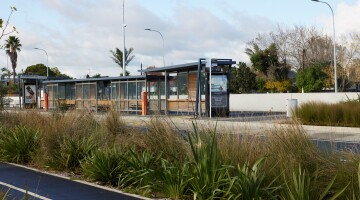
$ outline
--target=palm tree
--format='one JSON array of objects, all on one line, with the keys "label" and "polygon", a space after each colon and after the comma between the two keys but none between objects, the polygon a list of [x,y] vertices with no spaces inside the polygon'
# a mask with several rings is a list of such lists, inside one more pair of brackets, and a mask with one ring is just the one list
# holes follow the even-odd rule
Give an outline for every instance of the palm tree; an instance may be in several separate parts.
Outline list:
[{"label": "palm tree", "polygon": [[[116,51],[110,50],[111,54],[112,52],[112,57],[111,57],[114,62],[118,64],[122,69],[123,65],[123,52],[117,48],[114,50]],[[132,48],[129,49],[129,50],[125,48],[125,66],[126,66],[134,59],[135,55],[131,55],[134,49]],[[128,75],[128,72],[126,72],[126,75]]]},{"label": "palm tree", "polygon": [[4,67],[2,68],[1,69],[1,79],[8,77],[9,80],[11,75],[11,74],[10,70],[5,67]]},{"label": "palm tree", "polygon": [[9,55],[12,66],[13,72],[13,80],[15,84],[15,79],[16,71],[15,71],[17,64],[17,54],[18,50],[19,52],[21,51],[20,47],[22,46],[18,37],[14,36],[8,36],[10,37],[6,40],[5,47],[6,53]]}]

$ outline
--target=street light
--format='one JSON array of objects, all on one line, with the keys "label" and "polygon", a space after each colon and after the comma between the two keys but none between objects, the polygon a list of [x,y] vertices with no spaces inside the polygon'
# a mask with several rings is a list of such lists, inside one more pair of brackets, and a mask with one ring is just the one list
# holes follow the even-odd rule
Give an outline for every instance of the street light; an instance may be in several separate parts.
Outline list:
[{"label": "street light", "polygon": [[44,51],[47,57],[47,79],[49,76],[49,69],[48,60],[48,56],[47,52],[43,49],[39,48],[35,48],[33,49]]},{"label": "street light", "polygon": [[122,61],[123,67],[123,76],[126,76],[126,71],[125,60],[126,56],[125,53],[126,55],[125,39],[125,28],[127,25],[125,23],[125,17],[124,12],[125,8],[124,3],[125,0],[123,0],[123,63]]},{"label": "street light", "polygon": [[148,31],[152,31],[156,32],[161,36],[163,43],[163,64],[165,68],[165,60],[164,55],[165,51],[164,46],[164,38],[162,34],[161,35],[161,31],[160,33],[159,31],[147,28],[147,29],[144,30]]},{"label": "street light", "polygon": [[330,9],[332,14],[333,20],[333,49],[334,53],[333,51],[334,57],[334,71],[335,87],[334,85],[335,89],[335,93],[337,93],[338,89],[337,78],[336,59],[336,51],[335,34],[335,28],[334,13],[332,8],[329,3],[323,1],[317,0],[311,0],[311,1],[323,3],[327,5]]}]

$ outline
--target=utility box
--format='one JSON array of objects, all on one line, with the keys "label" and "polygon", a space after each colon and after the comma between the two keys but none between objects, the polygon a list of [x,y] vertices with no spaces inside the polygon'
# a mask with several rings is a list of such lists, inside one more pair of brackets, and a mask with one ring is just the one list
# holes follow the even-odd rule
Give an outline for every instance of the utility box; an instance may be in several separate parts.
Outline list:
[{"label": "utility box", "polygon": [[298,104],[298,100],[296,99],[287,99],[287,111],[286,116],[288,117],[292,117],[294,112],[296,109]]}]

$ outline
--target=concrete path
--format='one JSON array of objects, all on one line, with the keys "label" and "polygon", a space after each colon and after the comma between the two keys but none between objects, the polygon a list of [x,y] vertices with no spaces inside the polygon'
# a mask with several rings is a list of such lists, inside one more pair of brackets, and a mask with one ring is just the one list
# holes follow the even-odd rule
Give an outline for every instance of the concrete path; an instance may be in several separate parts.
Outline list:
[{"label": "concrete path", "polygon": [[[216,128],[218,132],[240,134],[258,134],[265,135],[273,131],[277,131],[295,127],[296,125],[291,124],[289,120],[285,118],[280,118],[276,119],[272,118],[261,120],[251,121],[251,119],[244,122],[242,118],[224,118],[202,119],[196,119],[191,116],[157,116],[160,120],[165,121],[171,124],[176,128],[183,130],[193,130],[193,123],[195,124],[200,128]],[[318,126],[298,125],[300,129],[301,129],[315,139],[328,140],[336,140],[343,141],[360,142],[360,128],[342,127]],[[149,124],[152,117],[146,116],[147,117],[139,116],[122,116],[127,123],[132,126],[145,126],[148,122]]]}]

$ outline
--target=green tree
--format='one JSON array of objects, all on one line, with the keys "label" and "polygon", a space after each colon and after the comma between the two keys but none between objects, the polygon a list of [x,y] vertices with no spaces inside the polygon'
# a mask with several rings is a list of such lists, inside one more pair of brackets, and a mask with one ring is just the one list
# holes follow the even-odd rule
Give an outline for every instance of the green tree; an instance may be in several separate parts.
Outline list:
[{"label": "green tree", "polygon": [[296,84],[299,89],[303,88],[305,92],[309,92],[320,91],[324,86],[327,79],[327,75],[323,72],[321,67],[319,64],[315,64],[306,68],[305,68],[303,72],[298,72],[296,78]]},{"label": "green tree", "polygon": [[1,79],[3,79],[7,77],[9,80],[11,75],[11,74],[10,70],[4,67],[1,69]]},{"label": "green tree", "polygon": [[255,71],[257,71],[262,75],[266,76],[268,79],[273,80],[277,80],[282,81],[287,79],[287,76],[290,70],[290,66],[287,65],[286,60],[282,61],[279,61],[278,52],[278,48],[277,50],[276,44],[272,43],[271,45],[264,49],[260,49],[259,45],[255,43],[252,43],[252,49],[248,47],[245,51],[245,52],[250,58],[250,60]]},{"label": "green tree", "polygon": [[[24,72],[25,74],[29,74],[42,76],[46,76],[47,74],[47,67],[43,64],[35,64],[37,65],[32,65],[27,67]],[[65,74],[61,73],[57,67],[54,67],[49,69],[49,76],[53,77],[57,77],[66,78],[70,79],[71,77]]]},{"label": "green tree", "polygon": [[9,55],[12,66],[13,72],[13,81],[15,84],[15,79],[17,63],[17,52],[19,52],[21,51],[20,47],[22,46],[18,37],[14,36],[8,36],[10,37],[6,40],[5,47],[6,53]]},{"label": "green tree", "polygon": [[252,72],[250,68],[245,64],[247,63],[239,62],[238,67],[233,67],[231,72],[230,91],[232,93],[248,93],[255,89],[256,89],[256,74]]},{"label": "green tree", "polygon": [[[116,48],[115,51],[111,50],[110,51],[112,55],[112,57],[111,57],[114,62],[119,65],[122,70],[123,66],[123,52],[118,48]],[[129,49],[129,50],[125,48],[125,66],[129,66],[127,65],[134,59],[135,55],[130,55],[132,54],[134,49],[132,48]],[[130,72],[126,71],[126,75],[129,75],[129,73]]]}]

